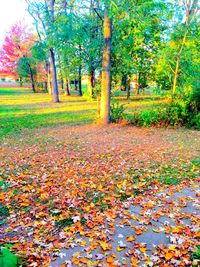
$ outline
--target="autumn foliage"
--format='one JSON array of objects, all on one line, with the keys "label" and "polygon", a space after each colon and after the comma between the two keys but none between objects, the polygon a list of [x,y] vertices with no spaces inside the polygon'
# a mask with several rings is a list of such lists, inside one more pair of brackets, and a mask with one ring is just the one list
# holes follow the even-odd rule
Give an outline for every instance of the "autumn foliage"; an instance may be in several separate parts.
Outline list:
[{"label": "autumn foliage", "polygon": [[27,57],[32,57],[30,48],[32,47],[35,42],[35,36],[31,33],[29,31],[27,25],[25,25],[23,21],[19,21],[19,22],[12,26],[9,32],[5,38],[2,48],[0,52],[0,75],[8,77],[7,76],[15,78],[18,78],[19,76],[17,72],[17,64],[20,58]]}]

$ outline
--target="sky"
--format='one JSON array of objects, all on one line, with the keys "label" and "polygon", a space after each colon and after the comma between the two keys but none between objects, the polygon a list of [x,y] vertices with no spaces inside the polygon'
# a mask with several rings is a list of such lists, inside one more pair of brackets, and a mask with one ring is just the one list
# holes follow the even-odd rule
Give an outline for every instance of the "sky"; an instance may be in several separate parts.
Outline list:
[{"label": "sky", "polygon": [[1,1],[0,14],[0,45],[1,45],[6,35],[6,32],[8,32],[11,26],[17,21],[24,19],[28,25],[31,25],[32,20],[31,17],[26,10],[27,7],[26,4],[25,0],[3,0]]}]

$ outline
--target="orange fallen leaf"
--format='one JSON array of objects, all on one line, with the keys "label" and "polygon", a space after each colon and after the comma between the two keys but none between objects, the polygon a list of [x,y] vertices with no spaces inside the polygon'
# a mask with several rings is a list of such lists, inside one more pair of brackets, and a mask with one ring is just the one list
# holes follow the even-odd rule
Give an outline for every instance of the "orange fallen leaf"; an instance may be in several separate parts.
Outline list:
[{"label": "orange fallen leaf", "polygon": [[135,240],[135,237],[133,236],[129,236],[131,237],[127,237],[126,240],[127,242],[131,242]]}]

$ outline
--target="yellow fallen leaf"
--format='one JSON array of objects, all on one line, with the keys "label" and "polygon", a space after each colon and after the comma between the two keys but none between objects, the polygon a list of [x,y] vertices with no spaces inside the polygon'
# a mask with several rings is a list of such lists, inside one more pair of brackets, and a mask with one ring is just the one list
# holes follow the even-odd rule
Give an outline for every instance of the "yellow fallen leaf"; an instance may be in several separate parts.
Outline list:
[{"label": "yellow fallen leaf", "polygon": [[129,236],[131,237],[127,237],[126,240],[127,242],[131,242],[135,240],[135,237],[133,236]]},{"label": "yellow fallen leaf", "polygon": [[146,253],[147,248],[143,247],[140,247],[139,250],[144,253],[145,251]]},{"label": "yellow fallen leaf", "polygon": [[154,228],[153,229],[152,228],[153,232],[158,233],[162,232],[158,229]]}]

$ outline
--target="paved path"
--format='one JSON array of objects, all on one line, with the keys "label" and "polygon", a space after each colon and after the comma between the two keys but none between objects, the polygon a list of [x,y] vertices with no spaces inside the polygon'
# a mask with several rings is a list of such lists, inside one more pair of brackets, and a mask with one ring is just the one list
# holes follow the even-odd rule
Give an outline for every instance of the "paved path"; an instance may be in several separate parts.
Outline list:
[{"label": "paved path", "polygon": [[[199,231],[200,227],[200,200],[199,181],[191,182],[189,186],[182,186],[178,193],[178,186],[170,186],[164,189],[157,188],[149,195],[138,204],[128,200],[124,202],[124,208],[121,213],[116,219],[110,218],[106,218],[107,222],[102,226],[102,234],[108,236],[109,242],[105,243],[101,241],[101,237],[92,239],[77,234],[77,240],[69,241],[69,249],[62,248],[60,252],[56,253],[58,257],[51,263],[51,267],[68,266],[191,266],[191,262],[189,256],[194,248],[194,244],[198,244]],[[108,227],[104,227],[107,223]]]}]

